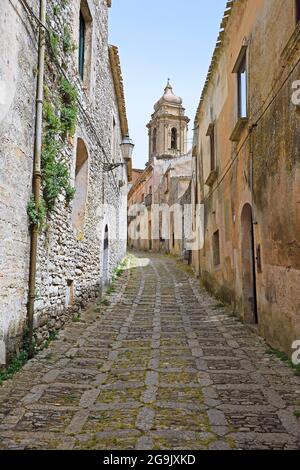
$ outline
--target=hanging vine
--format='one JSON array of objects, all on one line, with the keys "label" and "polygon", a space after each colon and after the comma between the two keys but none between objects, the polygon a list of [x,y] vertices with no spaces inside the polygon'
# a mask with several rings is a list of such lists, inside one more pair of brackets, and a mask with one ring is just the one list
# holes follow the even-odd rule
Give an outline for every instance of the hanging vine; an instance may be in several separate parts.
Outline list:
[{"label": "hanging vine", "polygon": [[[56,79],[57,90],[51,94],[49,88],[45,84],[44,91],[43,116],[43,134],[41,164],[41,172],[42,176],[41,185],[42,189],[41,200],[38,208],[36,208],[34,196],[31,196],[27,206],[27,211],[30,225],[35,226],[42,230],[45,228],[45,221],[48,213],[53,211],[57,199],[60,194],[64,194],[67,206],[74,199],[75,190],[71,185],[68,165],[63,159],[63,149],[69,138],[75,134],[78,109],[77,101],[78,97],[76,88],[62,75]],[[60,51],[65,55],[70,56],[76,48],[71,38],[71,32],[68,26],[65,26],[61,35],[50,32],[47,42],[49,53],[47,59],[48,70],[51,69],[51,59],[56,60]],[[54,7],[53,12],[54,16],[58,14]]]}]

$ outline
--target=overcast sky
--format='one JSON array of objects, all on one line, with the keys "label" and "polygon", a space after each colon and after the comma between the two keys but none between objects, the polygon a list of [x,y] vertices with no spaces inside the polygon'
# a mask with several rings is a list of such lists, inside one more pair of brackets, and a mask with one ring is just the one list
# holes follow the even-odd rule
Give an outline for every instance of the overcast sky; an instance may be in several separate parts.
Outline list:
[{"label": "overcast sky", "polygon": [[183,98],[183,103],[186,109],[186,113],[191,120],[188,147],[191,146],[192,129],[195,114],[218,34],[221,21],[225,8],[226,0],[184,0],[113,0],[110,12],[110,43],[119,46],[126,98],[127,111],[131,138],[135,141],[133,164],[135,168],[144,168],[148,155],[148,135],[146,126],[153,112],[153,105],[162,95],[169,76],[175,94]]}]

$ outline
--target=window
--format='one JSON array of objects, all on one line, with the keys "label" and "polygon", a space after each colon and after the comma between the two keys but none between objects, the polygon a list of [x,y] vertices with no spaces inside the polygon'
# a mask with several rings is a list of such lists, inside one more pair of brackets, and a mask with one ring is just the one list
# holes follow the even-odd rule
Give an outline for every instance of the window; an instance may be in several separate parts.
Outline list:
[{"label": "window", "polygon": [[157,147],[157,130],[155,127],[153,131],[152,144],[152,149],[153,153],[156,153]]},{"label": "window", "polygon": [[83,81],[84,77],[84,73],[85,55],[85,41],[86,29],[85,20],[83,16],[82,11],[80,11],[80,15],[79,34],[79,49],[78,47],[79,53],[79,73]]},{"label": "window", "polygon": [[111,145],[112,160],[115,161],[116,157],[116,122],[113,116],[112,126],[112,130]]},{"label": "window", "polygon": [[295,0],[296,10],[296,23],[298,24],[300,21],[300,0]]},{"label": "window", "polygon": [[85,211],[87,195],[88,183],[88,155],[86,147],[82,139],[79,138],[77,142],[76,160],[75,179],[75,195],[73,203],[72,218],[72,223],[74,228],[78,230],[83,228],[85,220]]},{"label": "window", "polygon": [[216,168],[215,148],[215,125],[213,122],[209,127],[206,135],[210,138],[210,170],[211,172],[215,170]]},{"label": "window", "polygon": [[234,68],[233,72],[237,74],[238,99],[238,118],[247,118],[248,114],[248,107],[247,100],[248,94],[247,87],[248,89],[247,82],[247,46],[243,46],[240,52],[238,59]]},{"label": "window", "polygon": [[238,73],[238,109],[239,117],[247,117],[247,74],[246,59],[246,55],[245,55],[240,69]]},{"label": "window", "polygon": [[171,133],[171,149],[176,150],[177,150],[177,130],[176,128],[172,128]]},{"label": "window", "polygon": [[66,307],[72,306],[74,303],[74,281],[72,280],[67,280],[66,295]]},{"label": "window", "polygon": [[213,234],[213,258],[214,266],[216,266],[220,265],[220,245],[219,230]]},{"label": "window", "polygon": [[79,74],[83,82],[84,86],[88,87],[89,83],[91,63],[92,39],[92,19],[87,0],[81,0],[80,10],[79,17],[79,28],[78,51],[78,68]]}]

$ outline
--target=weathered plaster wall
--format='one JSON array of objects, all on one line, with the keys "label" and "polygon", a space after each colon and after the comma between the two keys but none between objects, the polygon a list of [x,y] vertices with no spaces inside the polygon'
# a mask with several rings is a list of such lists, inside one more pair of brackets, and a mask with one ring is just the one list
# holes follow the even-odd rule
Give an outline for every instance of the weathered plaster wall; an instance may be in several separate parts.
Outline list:
[{"label": "weathered plaster wall", "polygon": [[[251,78],[251,98],[257,107],[256,89],[260,89],[263,97],[268,88],[277,90],[281,83],[282,88],[259,123],[254,136],[254,200],[256,208],[255,216],[257,221],[256,234],[256,243],[261,245],[262,265],[262,272],[258,274],[258,286],[259,310],[261,322],[261,330],[266,337],[271,338],[275,347],[283,347],[286,351],[290,350],[292,340],[300,339],[300,207],[300,136],[299,132],[300,116],[292,101],[293,83],[300,77],[299,52],[300,29],[295,27],[293,2],[288,2],[283,15],[282,10],[283,3],[278,1],[271,5],[264,3],[262,15],[258,18],[253,30],[250,59],[252,73]],[[268,28],[263,32],[264,23],[268,22]],[[269,44],[269,54],[265,52]]]},{"label": "weathered plaster wall", "polygon": [[[290,353],[292,342],[300,337],[299,304],[300,259],[299,176],[299,115],[291,101],[293,81],[299,78],[299,67],[295,65],[299,53],[298,43],[299,29],[295,24],[294,1],[240,0],[234,3],[219,55],[197,117],[199,127],[195,133],[195,149],[194,169],[197,173],[198,188],[194,185],[194,191],[205,205],[205,244],[202,251],[193,253],[193,264],[207,288],[223,300],[231,304],[246,319],[244,257],[243,248],[242,211],[247,203],[253,208],[255,256],[260,245],[262,260],[262,272],[256,267],[257,304],[260,333],[273,345]],[[232,72],[243,43],[248,45],[248,89],[249,121],[240,134],[237,142],[231,142],[230,137],[237,121],[237,76]],[[206,135],[209,124],[215,121],[216,160],[218,169],[218,177],[211,190],[205,183],[210,173],[210,156],[209,139]],[[219,229],[221,262],[218,266],[214,266],[212,241],[213,235]],[[257,122],[272,96],[274,100]],[[257,124],[249,137],[248,129],[253,123]],[[295,66],[295,70],[286,82],[285,78]],[[282,89],[275,98],[276,93],[282,83]],[[251,184],[253,159],[253,189]]]}]

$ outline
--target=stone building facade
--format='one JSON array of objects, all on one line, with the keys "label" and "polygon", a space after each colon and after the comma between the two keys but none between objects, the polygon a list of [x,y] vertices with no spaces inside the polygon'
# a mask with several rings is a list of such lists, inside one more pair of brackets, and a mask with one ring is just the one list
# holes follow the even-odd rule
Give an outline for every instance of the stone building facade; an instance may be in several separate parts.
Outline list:
[{"label": "stone building facade", "polygon": [[[108,15],[112,0],[47,0],[47,7],[45,72],[44,77],[44,105],[42,167],[42,188],[49,198],[54,185],[64,178],[69,180],[57,196],[51,208],[46,203],[46,216],[38,238],[38,247],[34,320],[36,339],[39,344],[48,338],[50,330],[56,330],[90,301],[100,294],[104,285],[108,283],[114,269],[125,255],[127,240],[127,186],[130,175],[130,162],[123,160],[120,145],[128,129],[118,48],[108,45]],[[32,189],[36,86],[38,47],[38,34],[39,0],[4,0],[1,4],[0,38],[2,46],[0,61],[0,300],[0,341],[8,356],[20,342],[27,320],[28,283],[30,251],[30,238],[28,206]],[[49,141],[56,150],[55,160],[50,158]],[[68,192],[73,195],[72,187],[76,190],[73,200],[68,201]],[[66,132],[61,129],[66,123],[71,125]],[[52,130],[61,125],[56,136]],[[74,100],[74,109],[69,105]]]},{"label": "stone building facade", "polygon": [[128,247],[140,250],[152,250],[152,236],[151,213],[153,190],[153,166],[149,163],[145,170],[133,170],[133,174],[137,176],[129,191],[128,198]]},{"label": "stone building facade", "polygon": [[193,251],[193,266],[205,285],[222,300],[231,304],[247,323],[257,325],[258,331],[274,347],[291,353],[293,341],[300,339],[300,164],[299,105],[296,92],[299,88],[300,68],[299,62],[300,16],[300,2],[293,0],[237,0],[229,2],[222,22],[222,26],[195,120],[192,197],[194,216],[197,204],[203,204],[205,209],[204,226],[204,244],[201,250]]},{"label": "stone building facade", "polygon": [[188,205],[189,190],[192,173],[192,157],[191,152],[187,152],[187,134],[189,118],[185,114],[185,110],[182,104],[182,99],[174,94],[169,80],[163,95],[154,107],[154,112],[147,126],[149,137],[149,155],[146,169],[141,173],[129,192],[129,246],[140,249],[158,251],[176,254],[180,256],[184,253],[185,245],[183,200]]}]

